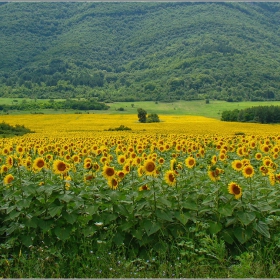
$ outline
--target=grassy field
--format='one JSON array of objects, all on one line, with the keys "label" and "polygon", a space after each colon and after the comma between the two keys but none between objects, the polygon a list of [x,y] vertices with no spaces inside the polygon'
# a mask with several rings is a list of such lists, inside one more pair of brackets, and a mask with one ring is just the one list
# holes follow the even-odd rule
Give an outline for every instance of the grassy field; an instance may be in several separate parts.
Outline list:
[{"label": "grassy field", "polygon": [[[206,104],[205,100],[199,100],[197,101],[179,101],[171,103],[159,102],[157,103],[152,101],[140,102],[119,102],[109,103],[110,109],[108,110],[98,110],[88,111],[90,113],[107,114],[137,114],[137,108],[142,108],[148,112],[146,113],[155,113],[159,115],[163,114],[166,115],[189,115],[202,116],[211,118],[220,119],[222,112],[226,110],[243,109],[255,106],[263,106],[276,105],[280,106],[280,101],[254,102],[230,102],[214,100],[210,100],[210,104]],[[57,110],[48,109],[44,110],[40,110],[41,113],[48,114],[64,114],[75,113],[75,110]],[[22,102],[22,100],[26,100],[26,102],[35,102],[34,99],[6,98],[0,98],[0,104],[10,104],[14,103],[14,100],[19,100],[16,102]],[[35,112],[25,111],[9,111],[9,114],[29,114]],[[45,102],[49,100],[38,99],[36,102]],[[119,111],[120,107],[124,109],[124,111]],[[79,111],[82,113],[88,113],[83,111]],[[2,114],[8,114],[3,112],[2,112]],[[58,101],[63,101],[59,99]]]}]

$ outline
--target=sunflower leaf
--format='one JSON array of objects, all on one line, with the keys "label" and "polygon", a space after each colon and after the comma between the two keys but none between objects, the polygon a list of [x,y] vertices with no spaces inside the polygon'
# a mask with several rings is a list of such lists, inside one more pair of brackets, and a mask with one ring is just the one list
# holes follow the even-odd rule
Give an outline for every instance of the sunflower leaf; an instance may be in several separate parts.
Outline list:
[{"label": "sunflower leaf", "polygon": [[253,212],[245,212],[247,213],[241,212],[237,212],[237,215],[241,223],[246,226],[250,224],[256,217],[256,214]]},{"label": "sunflower leaf", "polygon": [[258,221],[254,226],[255,230],[257,231],[264,236],[268,238],[270,238],[269,228],[267,224],[262,221]]}]

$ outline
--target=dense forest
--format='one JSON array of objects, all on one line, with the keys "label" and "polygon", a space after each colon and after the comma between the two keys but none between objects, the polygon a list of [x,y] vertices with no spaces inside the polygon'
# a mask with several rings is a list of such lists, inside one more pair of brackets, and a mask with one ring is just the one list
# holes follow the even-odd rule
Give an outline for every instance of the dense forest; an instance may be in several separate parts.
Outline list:
[{"label": "dense forest", "polygon": [[245,100],[280,100],[280,3],[235,2],[213,3],[185,2],[147,2],[143,3],[135,2],[32,2],[9,2],[0,4],[0,97],[63,98],[94,98],[100,102],[119,101],[158,100],[164,101],[206,99],[217,99],[231,102]]}]

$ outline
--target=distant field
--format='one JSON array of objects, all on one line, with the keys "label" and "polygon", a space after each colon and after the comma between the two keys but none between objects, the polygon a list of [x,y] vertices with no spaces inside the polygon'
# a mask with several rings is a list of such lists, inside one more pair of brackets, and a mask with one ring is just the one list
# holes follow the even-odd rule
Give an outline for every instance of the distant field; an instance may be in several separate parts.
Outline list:
[{"label": "distant field", "polygon": [[[243,109],[255,106],[265,106],[276,105],[280,106],[280,101],[254,102],[229,102],[213,100],[210,100],[210,104],[206,104],[205,100],[200,100],[196,101],[178,101],[170,103],[149,101],[143,102],[119,102],[109,103],[110,109],[108,110],[96,110],[87,112],[83,111],[78,112],[85,113],[112,114],[137,114],[137,108],[142,108],[146,110],[148,114],[151,113],[155,113],[159,115],[187,115],[202,116],[211,118],[220,119],[222,112],[226,110]],[[0,98],[0,104],[8,104],[19,103],[25,100],[29,102],[45,102],[49,100],[38,99],[34,101],[34,99],[8,98]],[[45,114],[72,114],[79,111],[71,110],[58,110],[46,109],[38,111]],[[9,114],[15,115],[35,113],[32,111],[9,111]],[[120,107],[124,109],[124,111],[119,111]],[[64,99],[58,99],[54,101],[61,101]],[[6,114],[3,111],[2,114]]]}]

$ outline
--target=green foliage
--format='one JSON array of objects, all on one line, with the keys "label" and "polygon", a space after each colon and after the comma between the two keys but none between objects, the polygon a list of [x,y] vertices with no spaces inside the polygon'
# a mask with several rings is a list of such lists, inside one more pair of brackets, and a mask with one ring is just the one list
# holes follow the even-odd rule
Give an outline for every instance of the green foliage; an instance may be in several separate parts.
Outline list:
[{"label": "green foliage", "polygon": [[274,3],[147,3],[81,3],[3,3],[0,7],[2,27],[0,33],[0,97],[68,98],[81,97],[94,97],[101,101],[125,101],[129,102],[144,101],[205,100],[206,96],[211,99],[226,100],[233,102],[244,100],[260,101],[265,100],[280,100],[280,72],[278,47],[280,43],[278,34],[280,3]]},{"label": "green foliage", "polygon": [[108,131],[125,131],[130,130],[132,129],[123,125],[118,126],[120,127],[114,128],[109,128]]},{"label": "green foliage", "polygon": [[151,115],[150,113],[147,117],[146,123],[147,122],[148,123],[160,122],[159,116],[157,114],[153,113]]},{"label": "green foliage", "polygon": [[5,137],[20,136],[28,133],[32,133],[34,131],[32,131],[24,126],[25,125],[18,125],[18,124],[14,126],[8,124],[4,122],[0,123],[0,137]]},{"label": "green foliage", "polygon": [[147,119],[146,114],[147,116],[147,113],[144,109],[140,108],[137,109],[139,122],[144,123],[145,123]]},{"label": "green foliage", "polygon": [[269,123],[280,123],[280,106],[255,106],[257,107],[253,107],[241,110],[236,109],[232,111],[224,111],[222,114],[221,120],[223,121],[248,122]]}]

